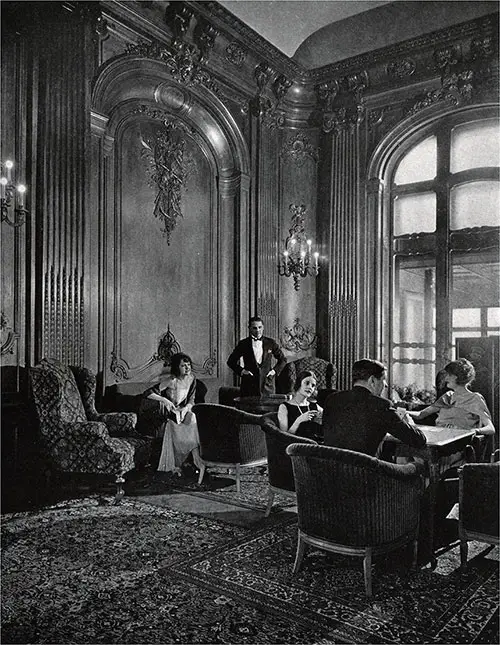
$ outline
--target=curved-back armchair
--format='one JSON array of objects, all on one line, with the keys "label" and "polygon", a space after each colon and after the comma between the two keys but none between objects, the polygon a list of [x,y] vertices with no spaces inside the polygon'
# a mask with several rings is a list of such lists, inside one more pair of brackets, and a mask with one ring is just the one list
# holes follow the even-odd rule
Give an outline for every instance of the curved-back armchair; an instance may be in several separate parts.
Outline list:
[{"label": "curved-back armchair", "polygon": [[30,370],[33,397],[38,416],[42,446],[52,468],[68,473],[113,474],[117,485],[116,504],[123,496],[123,475],[137,466],[146,464],[150,456],[151,440],[138,435],[135,430],[137,418],[134,413],[124,412],[99,414],[95,408],[96,378],[88,369],[67,366],[54,359],[43,359],[40,364]]},{"label": "curved-back armchair", "polygon": [[287,394],[291,392],[297,376],[301,371],[308,370],[312,371],[316,374],[318,392],[324,390],[331,390],[335,387],[336,377],[336,369],[333,363],[320,358],[312,357],[304,357],[294,361],[288,362],[283,369],[277,379],[277,391],[281,393]]},{"label": "curved-back armchair", "polygon": [[200,471],[198,484],[202,482],[206,467],[211,466],[234,468],[236,473],[236,491],[240,493],[240,468],[262,466],[267,463],[267,455],[264,435],[261,426],[265,419],[266,415],[256,415],[228,406],[206,403],[208,404],[196,404],[193,409],[197,422],[200,444],[200,456],[202,464]]},{"label": "curved-back armchair", "polygon": [[499,508],[500,462],[466,464],[458,469],[459,485],[459,516],[458,529],[460,544],[461,567],[465,568],[467,564],[468,550],[468,541],[473,540],[496,545],[500,544],[499,533]]},{"label": "curved-back armchair", "polygon": [[352,451],[318,445],[314,446],[295,443],[286,448],[291,458],[296,488],[298,519],[298,543],[293,572],[297,572],[302,561],[306,545],[333,552],[363,557],[366,596],[372,596],[372,581],[371,572],[372,556],[388,552],[409,543],[413,544],[413,566],[416,566],[420,500],[422,487],[421,465],[416,463],[398,465],[383,461],[367,455]]},{"label": "curved-back armchair", "polygon": [[295,484],[292,467],[292,463],[289,456],[286,451],[287,447],[293,443],[302,443],[312,445],[318,445],[314,440],[286,432],[281,431],[272,418],[266,418],[262,426],[266,440],[269,487],[268,492],[268,501],[265,514],[267,517],[270,513],[273,505],[275,493],[280,492],[295,493]]}]

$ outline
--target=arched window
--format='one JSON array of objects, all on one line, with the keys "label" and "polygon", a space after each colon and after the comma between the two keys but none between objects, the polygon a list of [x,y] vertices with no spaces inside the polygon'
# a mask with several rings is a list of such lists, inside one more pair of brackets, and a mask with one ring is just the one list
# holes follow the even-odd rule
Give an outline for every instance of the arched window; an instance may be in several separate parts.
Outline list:
[{"label": "arched window", "polygon": [[392,383],[397,385],[417,384],[420,388],[434,385],[436,369],[455,356],[455,338],[500,335],[499,262],[499,177],[500,125],[498,117],[478,118],[479,111],[444,117],[415,135],[394,154],[387,184],[389,191],[388,209],[391,234],[391,305],[389,309],[389,355]]}]

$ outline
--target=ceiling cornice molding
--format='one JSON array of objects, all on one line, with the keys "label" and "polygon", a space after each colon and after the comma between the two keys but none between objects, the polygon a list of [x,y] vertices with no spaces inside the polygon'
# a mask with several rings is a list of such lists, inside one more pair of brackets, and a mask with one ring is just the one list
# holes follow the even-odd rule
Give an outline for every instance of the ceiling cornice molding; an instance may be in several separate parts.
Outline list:
[{"label": "ceiling cornice molding", "polygon": [[191,7],[195,12],[212,21],[227,34],[238,39],[247,48],[252,50],[254,55],[264,59],[279,71],[293,77],[297,81],[308,75],[308,71],[303,66],[291,59],[245,23],[217,2],[213,0],[200,2],[195,0],[188,0],[184,3]]},{"label": "ceiling cornice molding", "polygon": [[403,56],[412,54],[425,48],[431,48],[437,45],[442,46],[454,41],[475,36],[482,32],[487,31],[492,34],[498,34],[498,25],[499,13],[495,12],[476,19],[438,30],[414,38],[324,66],[306,71],[305,75],[307,80],[315,83],[331,79],[338,75],[342,75],[360,69],[366,69],[377,64],[386,63]]}]

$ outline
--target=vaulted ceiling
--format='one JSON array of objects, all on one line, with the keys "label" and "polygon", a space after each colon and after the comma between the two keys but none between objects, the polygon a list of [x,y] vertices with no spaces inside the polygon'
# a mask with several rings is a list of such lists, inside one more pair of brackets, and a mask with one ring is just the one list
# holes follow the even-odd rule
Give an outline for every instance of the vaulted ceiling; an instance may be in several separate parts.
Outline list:
[{"label": "vaulted ceiling", "polygon": [[306,38],[319,29],[327,25],[390,2],[377,0],[311,0],[220,0],[220,4],[226,8],[288,56],[292,57],[299,46]]}]

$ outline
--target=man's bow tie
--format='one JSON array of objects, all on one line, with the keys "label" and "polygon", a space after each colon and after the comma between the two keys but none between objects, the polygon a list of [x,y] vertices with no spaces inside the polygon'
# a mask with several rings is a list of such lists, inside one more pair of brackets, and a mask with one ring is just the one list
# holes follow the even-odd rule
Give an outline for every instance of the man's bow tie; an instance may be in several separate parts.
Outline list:
[{"label": "man's bow tie", "polygon": [[253,338],[252,336],[252,342],[254,343],[258,343],[262,342],[262,338]]}]

